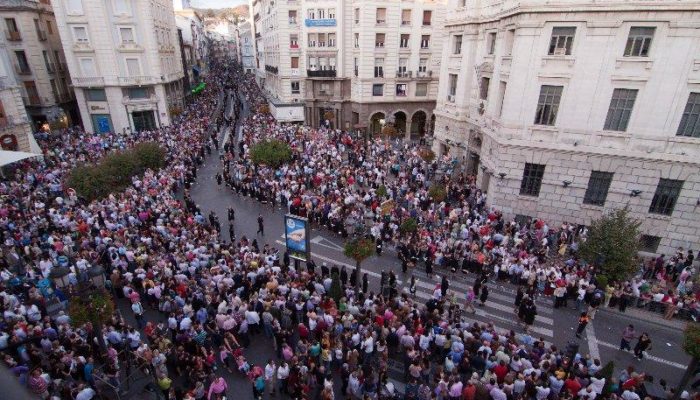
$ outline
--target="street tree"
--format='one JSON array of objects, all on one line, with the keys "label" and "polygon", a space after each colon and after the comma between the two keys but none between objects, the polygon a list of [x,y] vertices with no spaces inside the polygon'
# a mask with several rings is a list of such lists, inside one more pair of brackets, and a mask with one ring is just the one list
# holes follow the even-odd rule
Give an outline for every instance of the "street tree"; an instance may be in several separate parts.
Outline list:
[{"label": "street tree", "polygon": [[400,232],[405,235],[410,235],[418,230],[418,225],[416,219],[411,217],[404,220],[401,224],[399,228]]},{"label": "street tree", "polygon": [[91,290],[85,294],[71,297],[69,302],[68,313],[74,326],[85,326],[89,328],[88,330],[97,340],[100,347],[104,350],[106,346],[102,332],[102,327],[112,316],[114,312],[114,304],[111,295],[105,289]]},{"label": "street tree", "polygon": [[277,168],[291,159],[292,151],[290,147],[287,143],[280,140],[273,139],[256,143],[256,144],[251,147],[250,154],[251,160],[257,165],[266,165],[275,168]]},{"label": "street tree", "polygon": [[444,185],[438,183],[434,183],[429,189],[428,194],[433,201],[437,203],[441,202],[447,197],[447,193],[445,188]]},{"label": "street tree", "polygon": [[695,322],[689,322],[686,327],[684,334],[683,348],[686,353],[692,357],[690,362],[681,380],[678,389],[674,392],[673,400],[678,400],[681,394],[685,389],[689,382],[694,376],[700,364],[700,324]]},{"label": "street tree", "polygon": [[597,268],[597,272],[603,274],[612,281],[619,281],[625,279],[637,271],[636,257],[638,250],[640,233],[639,227],[642,222],[629,216],[629,211],[626,207],[622,209],[613,210],[598,219],[593,221],[589,229],[587,238],[580,248],[580,254],[583,259]]},{"label": "street tree", "polygon": [[356,289],[359,289],[362,276],[361,267],[361,263],[372,255],[375,249],[375,244],[371,239],[364,237],[359,237],[346,241],[344,247],[344,255],[352,259],[356,262],[356,269],[358,278],[356,281]]}]

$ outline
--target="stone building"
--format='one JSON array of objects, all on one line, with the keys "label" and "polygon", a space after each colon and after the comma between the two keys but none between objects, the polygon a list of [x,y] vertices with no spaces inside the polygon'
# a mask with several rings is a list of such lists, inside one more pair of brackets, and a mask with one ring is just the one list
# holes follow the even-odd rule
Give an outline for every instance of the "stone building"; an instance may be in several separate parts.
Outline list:
[{"label": "stone building", "polygon": [[52,0],[56,20],[81,115],[86,130],[99,132],[148,130],[171,124],[171,118],[183,108],[183,69],[172,0]]},{"label": "stone building", "polygon": [[299,0],[276,2],[269,0],[254,0],[250,8],[254,24],[258,65],[258,80],[269,96],[276,118],[285,121],[303,121],[312,126],[327,125],[348,130],[355,129],[378,134],[386,123],[392,123],[407,136],[417,137],[429,132],[437,91],[443,40],[441,29],[445,15],[445,0],[412,1],[340,0],[307,1]]},{"label": "stone building", "polygon": [[22,96],[21,88],[15,77],[13,65],[4,42],[0,41],[0,148],[3,150],[35,152],[39,153],[40,151],[33,140],[31,123],[27,115]]},{"label": "stone building", "polygon": [[53,10],[48,0],[0,0],[0,18],[3,22],[4,36],[0,39],[8,51],[4,53],[10,60],[15,79],[19,86],[23,100],[33,131],[54,129],[80,123],[80,117],[74,94],[70,84],[70,80]]},{"label": "stone building", "polygon": [[251,25],[250,21],[245,20],[238,23],[236,30],[237,34],[238,50],[238,59],[246,73],[253,73],[256,68],[255,61],[254,43]]},{"label": "stone building", "polygon": [[471,2],[450,0],[445,25],[446,36],[441,66],[434,148],[439,153],[455,156],[466,170],[476,175],[481,189],[487,191],[490,203],[502,209],[508,217],[542,217],[555,226],[565,221],[586,226],[609,210],[626,207],[642,222],[641,251],[670,254],[678,247],[700,250],[700,29],[700,1],[677,2],[668,0],[635,3],[633,8],[625,1],[592,2],[579,0],[549,2],[512,0]]}]

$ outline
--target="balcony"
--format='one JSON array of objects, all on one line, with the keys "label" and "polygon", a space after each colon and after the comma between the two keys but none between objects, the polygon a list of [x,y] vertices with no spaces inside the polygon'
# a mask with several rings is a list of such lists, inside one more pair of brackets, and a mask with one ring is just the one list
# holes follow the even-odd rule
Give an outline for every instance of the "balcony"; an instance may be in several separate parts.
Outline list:
[{"label": "balcony", "polygon": [[336,25],[336,20],[335,18],[321,19],[307,19],[309,18],[305,19],[305,26],[308,27],[335,27]]},{"label": "balcony", "polygon": [[74,52],[92,52],[94,51],[89,42],[87,41],[82,41],[75,43],[72,48]]},{"label": "balcony", "polygon": [[9,41],[21,41],[22,39],[21,35],[19,31],[11,31],[7,30],[5,31],[6,35],[6,39]]},{"label": "balcony", "polygon": [[269,65],[265,65],[265,71],[270,72],[268,73],[278,74],[278,67],[271,66]]},{"label": "balcony", "polygon": [[396,77],[400,79],[407,79],[412,77],[412,71],[404,71],[400,70],[396,72]]},{"label": "balcony", "polygon": [[31,75],[31,73],[32,73],[30,68],[29,65],[27,65],[15,64],[15,69],[17,74],[20,75]]},{"label": "balcony", "polygon": [[46,31],[41,30],[37,30],[37,34],[39,41],[46,41],[47,39],[47,35]]},{"label": "balcony", "polygon": [[56,68],[54,64],[52,63],[47,63],[46,66],[47,72],[51,74],[52,74],[56,72]]},{"label": "balcony", "polygon": [[72,82],[74,87],[103,87],[105,84],[103,77],[73,77]]},{"label": "balcony", "polygon": [[120,85],[129,86],[133,85],[138,86],[154,84],[158,83],[156,77],[150,76],[129,76],[127,77],[118,77],[118,81]]},{"label": "balcony", "polygon": [[335,78],[337,75],[336,70],[307,70],[307,77],[314,78]]},{"label": "balcony", "polygon": [[300,48],[298,44],[290,44],[290,49],[295,50],[299,50],[299,48]]},{"label": "balcony", "polygon": [[297,22],[296,18],[294,18],[290,17],[289,20],[289,25],[296,25],[297,23]]},{"label": "balcony", "polygon": [[417,75],[416,76],[419,80],[424,79],[431,79],[433,74],[433,71],[431,70],[427,70],[429,71],[418,71]]}]

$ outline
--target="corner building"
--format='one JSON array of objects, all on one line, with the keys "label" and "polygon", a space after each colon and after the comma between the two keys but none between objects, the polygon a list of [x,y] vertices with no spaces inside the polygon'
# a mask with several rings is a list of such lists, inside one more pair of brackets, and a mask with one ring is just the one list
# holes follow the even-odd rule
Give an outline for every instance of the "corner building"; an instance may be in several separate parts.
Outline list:
[{"label": "corner building", "polygon": [[72,82],[85,129],[92,132],[129,131],[151,130],[171,124],[171,119],[183,109],[184,90],[182,81],[184,77],[172,0],[51,0]]},{"label": "corner building", "polygon": [[591,2],[578,0],[540,1],[478,1],[450,0],[447,12],[437,108],[434,148],[438,154],[448,153],[458,159],[467,171],[477,175],[477,184],[488,193],[489,203],[501,208],[508,217],[542,217],[555,226],[563,222],[586,225],[609,210],[628,206],[633,216],[642,220],[641,252],[673,254],[678,247],[700,250],[700,29],[700,1],[665,1],[629,3],[622,1]]}]

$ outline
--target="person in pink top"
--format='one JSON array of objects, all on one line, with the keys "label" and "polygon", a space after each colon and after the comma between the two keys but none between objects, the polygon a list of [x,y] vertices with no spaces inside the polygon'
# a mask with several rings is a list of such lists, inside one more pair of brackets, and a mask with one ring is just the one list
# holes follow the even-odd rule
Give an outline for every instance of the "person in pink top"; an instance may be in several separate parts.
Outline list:
[{"label": "person in pink top", "polygon": [[227,383],[223,377],[219,377],[213,381],[208,390],[207,400],[212,400],[212,398],[216,400],[219,399],[225,395],[228,387]]}]

